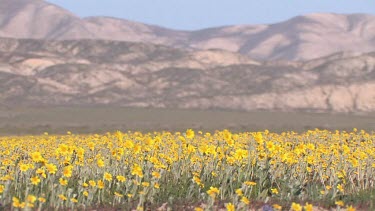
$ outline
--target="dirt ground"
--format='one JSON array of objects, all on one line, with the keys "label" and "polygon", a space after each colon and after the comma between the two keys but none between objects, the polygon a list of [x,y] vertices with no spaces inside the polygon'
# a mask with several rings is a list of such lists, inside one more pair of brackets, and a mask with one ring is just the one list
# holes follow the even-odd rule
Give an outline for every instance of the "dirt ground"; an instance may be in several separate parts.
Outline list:
[{"label": "dirt ground", "polygon": [[258,131],[267,129],[271,131],[279,132],[292,130],[300,132],[315,128],[337,130],[352,130],[354,127],[368,131],[375,131],[375,114],[360,115],[358,114],[338,114],[279,112],[267,112],[263,111],[251,112],[216,110],[194,110],[172,109],[140,108],[108,107],[54,107],[14,108],[0,109],[0,135],[10,135],[39,134],[45,132],[63,134],[69,131],[76,133],[101,133],[119,130],[123,131],[134,130],[142,131],[142,132],[163,130],[176,131],[183,131],[189,128],[205,131],[211,131],[225,129],[229,129],[233,131]]}]

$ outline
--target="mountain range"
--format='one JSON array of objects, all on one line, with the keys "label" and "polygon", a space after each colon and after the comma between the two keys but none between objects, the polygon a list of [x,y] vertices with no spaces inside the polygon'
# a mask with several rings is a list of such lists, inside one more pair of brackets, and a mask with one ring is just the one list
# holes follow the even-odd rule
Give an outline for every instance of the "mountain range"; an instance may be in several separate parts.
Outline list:
[{"label": "mountain range", "polygon": [[0,37],[67,40],[86,39],[115,40],[119,41],[142,42],[165,45],[178,48],[203,49],[220,49],[240,53],[259,60],[306,60],[313,59],[343,51],[364,52],[375,51],[375,16],[364,14],[312,14],[295,17],[283,22],[266,25],[239,25],[213,28],[194,31],[180,31],[109,17],[93,17],[81,18],[62,8],[41,0],[0,0]]},{"label": "mountain range", "polygon": [[109,17],[95,17],[81,18],[62,8],[41,0],[0,0],[0,64],[0,105],[6,106],[23,105],[29,106],[52,105],[112,105],[142,107],[254,110],[273,110],[292,111],[299,110],[319,112],[356,112],[366,113],[375,111],[375,16],[363,14],[312,14],[296,17],[283,22],[266,25],[247,25],[229,26],[191,31],[180,31]]}]

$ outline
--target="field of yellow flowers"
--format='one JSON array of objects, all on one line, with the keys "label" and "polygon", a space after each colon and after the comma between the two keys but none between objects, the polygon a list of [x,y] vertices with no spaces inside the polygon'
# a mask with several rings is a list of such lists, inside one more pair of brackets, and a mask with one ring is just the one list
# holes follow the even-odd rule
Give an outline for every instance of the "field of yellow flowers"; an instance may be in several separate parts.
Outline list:
[{"label": "field of yellow flowers", "polygon": [[312,210],[316,206],[345,210],[354,210],[358,203],[369,200],[373,195],[375,176],[375,135],[354,129],[352,132],[315,130],[299,134],[292,132],[278,134],[267,131],[257,132],[232,133],[226,130],[211,133],[189,130],[181,133],[161,132],[148,133],[132,132],[118,132],[101,135],[80,135],[70,134],[57,136],[45,134],[40,136],[0,137],[0,199],[1,207],[7,209],[28,209],[35,210],[64,209],[92,209],[97,207],[132,209],[156,209],[161,205],[190,204],[191,210],[246,210],[252,208],[261,202],[272,210]]}]

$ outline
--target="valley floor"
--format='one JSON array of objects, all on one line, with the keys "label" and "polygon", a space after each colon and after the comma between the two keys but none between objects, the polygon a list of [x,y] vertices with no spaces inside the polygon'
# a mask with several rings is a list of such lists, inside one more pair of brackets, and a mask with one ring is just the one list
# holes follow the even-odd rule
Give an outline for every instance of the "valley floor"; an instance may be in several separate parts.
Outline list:
[{"label": "valley floor", "polygon": [[0,109],[0,135],[16,135],[50,133],[64,134],[68,131],[75,133],[101,133],[119,130],[123,131],[136,130],[144,132],[165,130],[172,131],[183,131],[189,128],[205,131],[211,131],[224,129],[228,129],[232,131],[258,131],[268,129],[268,130],[278,132],[291,130],[301,132],[315,128],[335,130],[351,130],[355,128],[371,131],[375,130],[375,114],[360,115],[352,114],[297,113],[279,112],[267,112],[263,111],[253,112],[229,111],[221,110],[192,110],[170,109],[143,108],[106,107],[50,107],[28,108],[6,108]]}]

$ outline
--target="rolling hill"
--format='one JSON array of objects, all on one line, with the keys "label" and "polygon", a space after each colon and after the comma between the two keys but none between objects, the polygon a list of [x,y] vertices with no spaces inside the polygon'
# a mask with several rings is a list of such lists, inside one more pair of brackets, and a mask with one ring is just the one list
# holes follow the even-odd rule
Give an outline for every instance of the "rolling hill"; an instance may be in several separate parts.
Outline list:
[{"label": "rolling hill", "polygon": [[353,112],[375,112],[375,53],[352,54],[348,53],[340,53],[317,59],[302,62],[278,61],[259,62],[243,55],[221,50],[209,50],[193,51],[177,49],[161,45],[116,41],[85,40],[65,41],[55,41],[0,38],[0,101],[4,106],[23,105],[110,105],[140,107],[181,108],[252,110],[308,111]]}]

